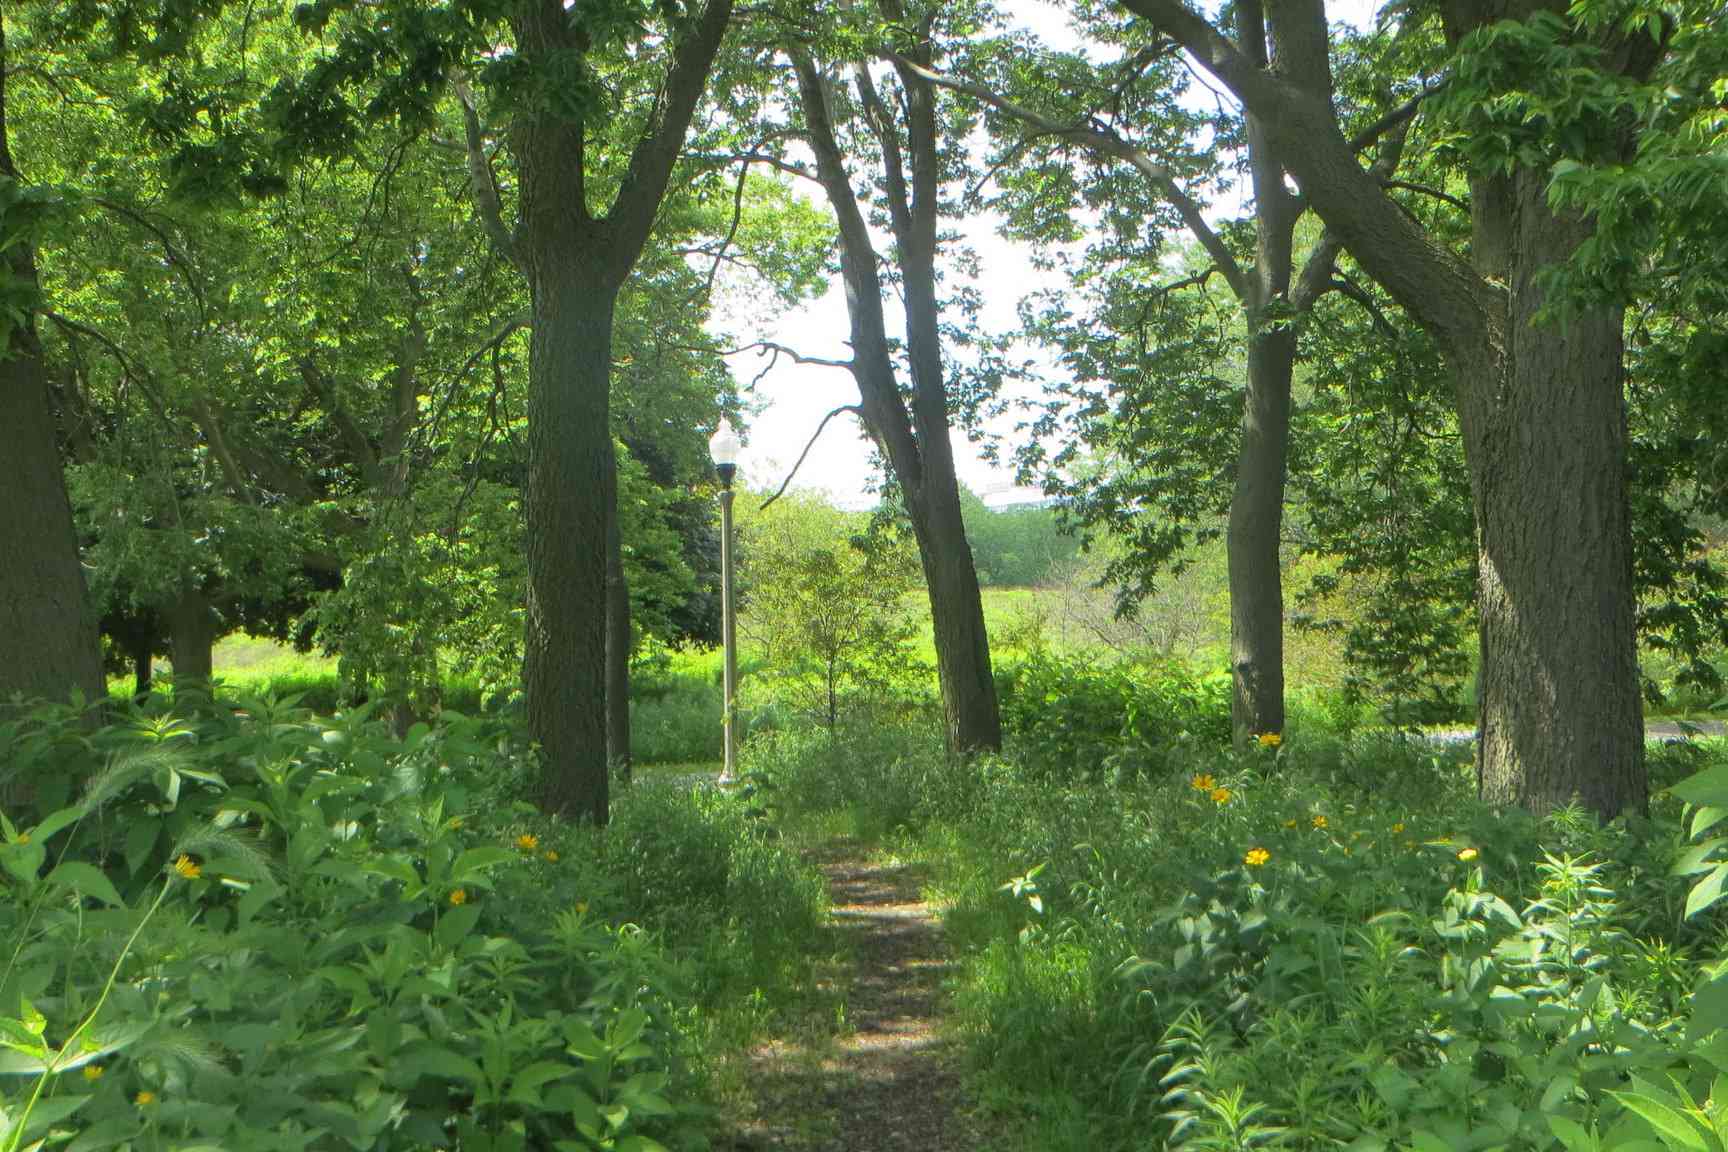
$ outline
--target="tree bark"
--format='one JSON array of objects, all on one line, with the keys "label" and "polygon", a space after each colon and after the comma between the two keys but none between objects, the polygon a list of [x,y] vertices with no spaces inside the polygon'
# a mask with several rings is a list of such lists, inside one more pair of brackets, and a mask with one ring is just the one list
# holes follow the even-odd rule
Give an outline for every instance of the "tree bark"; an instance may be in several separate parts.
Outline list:
[{"label": "tree bark", "polygon": [[[11,324],[0,366],[0,537],[9,543],[0,559],[0,709],[15,696],[63,701],[76,689],[89,704],[101,700],[106,692],[94,613],[87,601],[77,539],[65,483],[47,382],[33,314],[27,311],[21,321]],[[19,284],[36,285],[34,250],[26,239],[14,238],[4,254],[7,273]],[[7,142],[4,77],[5,52],[4,31],[0,27],[0,179],[20,180]]]},{"label": "tree bark", "polygon": [[1535,319],[1545,297],[1537,280],[1543,270],[1564,261],[1592,232],[1587,220],[1555,216],[1548,208],[1542,175],[1520,170],[1509,188],[1508,213],[1517,242],[1508,250],[1510,298],[1505,365],[1498,377],[1459,380],[1472,413],[1465,436],[1475,495],[1479,558],[1478,600],[1482,659],[1478,770],[1482,798],[1543,811],[1577,800],[1605,816],[1644,806],[1647,793],[1642,709],[1636,652],[1622,341],[1623,309],[1614,305],[1582,311],[1556,323]]},{"label": "tree bark", "polygon": [[[539,101],[516,117],[511,143],[518,174],[518,226],[507,229],[483,144],[480,122],[463,83],[458,79],[474,201],[493,246],[524,273],[531,299],[526,506],[528,576],[524,676],[529,731],[539,744],[542,770],[541,803],[546,809],[604,825],[608,817],[607,722],[607,533],[615,508],[615,461],[608,417],[612,328],[617,298],[649,238],[694,111],[730,19],[732,0],[708,0],[699,13],[680,23],[667,76],[651,107],[606,216],[592,216],[587,203],[586,124],[566,110]],[[520,0],[511,16],[518,54],[530,66],[565,73],[587,47],[559,0]]]},{"label": "tree bark", "polygon": [[[1576,796],[1607,818],[1645,803],[1647,792],[1635,637],[1619,306],[1585,310],[1560,323],[1538,321],[1540,272],[1564,260],[1592,233],[1589,221],[1554,217],[1544,200],[1545,172],[1517,169],[1508,180],[1473,179],[1472,225],[1482,235],[1473,257],[1491,274],[1504,261],[1504,286],[1432,241],[1358,162],[1333,110],[1322,0],[1278,0],[1271,26],[1278,50],[1274,69],[1257,67],[1182,0],[1122,0],[1171,35],[1261,118],[1311,204],[1362,265],[1437,341],[1452,371],[1478,525],[1482,665],[1478,771],[1483,797],[1546,809]],[[1499,13],[1463,4],[1446,15],[1451,39]]]},{"label": "tree bark", "polygon": [[217,630],[215,614],[209,600],[199,588],[189,587],[183,590],[169,612],[170,645],[174,679],[177,687],[195,688],[208,685],[213,675],[213,651]]},{"label": "tree bark", "polygon": [[[1294,229],[1302,210],[1285,186],[1285,175],[1266,125],[1251,112],[1245,116],[1250,174],[1255,201],[1256,257],[1240,295],[1246,340],[1246,387],[1235,483],[1226,536],[1227,577],[1231,611],[1232,730],[1235,743],[1244,744],[1260,734],[1281,733],[1284,725],[1283,609],[1280,554],[1293,369],[1297,348],[1292,318],[1273,315],[1275,305],[1290,302]],[[1249,57],[1263,66],[1267,56],[1265,20],[1260,0],[1239,0],[1236,9],[1239,44]]]},{"label": "tree bark", "polygon": [[912,384],[910,409],[902,394],[886,333],[877,254],[852,187],[831,118],[823,77],[809,55],[795,49],[792,55],[817,172],[834,210],[841,242],[841,261],[854,353],[851,369],[860,390],[862,421],[884,455],[900,490],[918,545],[932,616],[947,747],[958,755],[1001,749],[1001,722],[975,565],[962,520],[941,354],[935,272],[937,249],[938,158],[933,88],[915,69],[901,68],[907,136],[911,157],[910,188],[896,124],[862,68],[855,72],[862,100],[881,149],[902,281]]},{"label": "tree bark", "polygon": [[130,638],[128,656],[134,666],[134,699],[142,703],[151,695],[153,683],[153,645],[150,637],[135,634]]},{"label": "tree bark", "polygon": [[612,446],[608,421],[611,337],[615,296],[578,266],[549,259],[529,276],[534,316],[530,350],[528,417],[529,456],[526,498],[528,584],[524,679],[529,729],[540,745],[543,766],[542,803],[548,810],[603,825],[608,817],[606,629],[608,520],[612,514]]},{"label": "tree bark", "polygon": [[607,568],[606,573],[607,754],[610,765],[627,781],[631,773],[630,665],[633,643],[629,591],[623,563],[620,519],[617,508],[617,472],[615,451],[611,473],[614,492],[608,526],[606,553]]},{"label": "tree bark", "polygon": [[1280,549],[1287,463],[1292,376],[1297,337],[1289,326],[1269,327],[1247,308],[1247,383],[1236,474],[1226,537],[1232,680],[1232,729],[1237,744],[1244,744],[1261,734],[1282,732],[1285,721],[1283,654],[1283,610]]}]

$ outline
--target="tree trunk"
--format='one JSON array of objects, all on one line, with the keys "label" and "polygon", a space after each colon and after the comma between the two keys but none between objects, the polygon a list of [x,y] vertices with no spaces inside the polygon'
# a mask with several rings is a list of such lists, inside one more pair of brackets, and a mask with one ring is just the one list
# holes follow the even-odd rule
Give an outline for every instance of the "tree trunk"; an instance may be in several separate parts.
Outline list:
[{"label": "tree trunk", "polygon": [[133,664],[135,680],[133,697],[137,702],[146,701],[152,692],[153,670],[153,648],[152,637],[135,633],[130,639],[128,655]]},{"label": "tree trunk", "polygon": [[[0,366],[0,491],[0,538],[9,543],[0,559],[0,696],[0,708],[16,696],[64,701],[77,689],[88,703],[103,699],[105,688],[95,616],[87,603],[77,539],[65,485],[50,398],[33,317],[27,312],[20,323],[0,322],[0,330],[10,329]],[[26,240],[14,238],[4,255],[7,273],[19,284],[35,285],[34,249]],[[4,32],[0,29],[0,179],[19,179],[6,139],[4,72]]]},{"label": "tree trunk", "polygon": [[172,666],[177,689],[207,687],[213,675],[213,647],[216,637],[216,619],[209,601],[202,591],[194,587],[185,588],[169,612],[169,623]]},{"label": "tree trunk", "polygon": [[620,520],[617,508],[616,452],[611,470],[613,490],[607,534],[606,561],[606,662],[607,754],[610,765],[627,781],[631,773],[630,665],[633,643],[629,592],[622,559]]},{"label": "tree trunk", "polygon": [[901,69],[912,170],[908,189],[904,159],[887,104],[878,97],[866,69],[854,73],[882,153],[888,201],[898,244],[912,390],[910,411],[898,383],[885,327],[877,254],[845,167],[816,61],[801,52],[792,53],[819,175],[836,216],[854,355],[851,367],[860,390],[862,418],[900,487],[918,545],[930,602],[948,749],[957,755],[1001,749],[1001,723],[975,566],[961,516],[941,353],[935,267],[938,244],[938,144],[933,91],[929,84]]},{"label": "tree trunk", "polygon": [[1233,734],[1240,745],[1264,733],[1281,733],[1284,725],[1283,618],[1280,552],[1289,427],[1290,397],[1296,337],[1290,326],[1267,327],[1249,318],[1247,340],[1247,383],[1235,488],[1230,508],[1226,547],[1230,606]]},{"label": "tree trunk", "polygon": [[1544,297],[1537,280],[1543,270],[1565,260],[1590,234],[1589,222],[1550,213],[1541,176],[1520,171],[1505,198],[1517,242],[1508,250],[1510,295],[1505,354],[1499,374],[1464,375],[1460,382],[1467,411],[1466,441],[1475,497],[1478,538],[1481,664],[1478,769],[1483,798],[1545,811],[1576,799],[1606,817],[1643,806],[1647,794],[1642,709],[1636,658],[1622,344],[1623,310],[1615,306],[1592,308],[1560,320],[1536,322]]},{"label": "tree trunk", "polygon": [[[1453,374],[1477,521],[1482,664],[1478,772],[1484,798],[1545,810],[1576,795],[1606,817],[1643,805],[1647,794],[1631,574],[1621,307],[1574,310],[1566,319],[1537,321],[1542,271],[1568,258],[1591,233],[1589,220],[1556,218],[1546,207],[1546,172],[1515,171],[1509,180],[1472,179],[1473,268],[1433,240],[1359,163],[1333,108],[1323,0],[1280,0],[1271,23],[1280,66],[1267,71],[1235,51],[1200,14],[1180,0],[1122,0],[1180,42],[1264,121],[1308,201],[1367,271],[1435,337]],[[1481,5],[1463,4],[1442,11],[1454,44],[1490,17]],[[1504,259],[1504,286],[1493,265]]]},{"label": "tree trunk", "polygon": [[925,489],[919,498],[906,501],[918,544],[931,610],[947,746],[955,754],[1001,750],[1002,736],[999,707],[974,559],[962,526],[957,484],[950,469],[947,473],[947,500],[933,472],[925,471]]},{"label": "tree trunk", "polygon": [[529,459],[526,498],[528,584],[524,679],[529,729],[542,751],[542,804],[547,810],[604,825],[608,817],[606,620],[607,614],[607,534],[613,499],[613,448],[608,423],[610,355],[615,297],[593,276],[584,275],[566,250],[560,258],[549,253],[531,278],[534,319],[530,349],[528,416]]}]

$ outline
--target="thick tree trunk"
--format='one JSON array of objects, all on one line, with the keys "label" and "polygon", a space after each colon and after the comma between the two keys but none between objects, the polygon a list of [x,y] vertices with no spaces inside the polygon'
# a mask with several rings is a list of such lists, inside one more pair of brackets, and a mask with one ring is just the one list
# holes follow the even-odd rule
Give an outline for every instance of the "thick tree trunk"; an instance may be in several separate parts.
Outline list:
[{"label": "thick tree trunk", "polygon": [[607,754],[610,765],[628,780],[631,772],[630,666],[633,643],[629,592],[623,564],[620,522],[617,509],[616,457],[614,452],[612,474],[613,491],[606,543],[606,660]]},{"label": "thick tree trunk", "polygon": [[1565,260],[1591,230],[1584,220],[1558,218],[1548,210],[1542,178],[1522,171],[1505,197],[1516,243],[1507,250],[1510,293],[1505,352],[1500,373],[1466,373],[1461,380],[1478,531],[1481,664],[1478,769],[1483,798],[1542,811],[1577,800],[1606,817],[1643,806],[1647,794],[1642,707],[1636,654],[1622,348],[1623,309],[1611,306],[1577,312],[1562,320],[1536,321],[1544,297],[1537,280],[1543,270]]},{"label": "thick tree trunk", "polygon": [[1232,726],[1237,743],[1244,743],[1261,734],[1282,732],[1284,724],[1283,623],[1280,547],[1288,446],[1291,387],[1296,338],[1291,327],[1264,328],[1250,319],[1247,352],[1247,383],[1235,488],[1230,508],[1226,547],[1231,626]]},{"label": "thick tree trunk", "polygon": [[215,614],[208,599],[200,589],[185,588],[169,612],[170,644],[174,678],[178,686],[189,687],[207,685],[213,676],[213,648],[217,631]]},{"label": "thick tree trunk", "polygon": [[[49,394],[32,315],[13,325],[0,361],[0,515],[0,539],[8,543],[0,559],[0,708],[15,696],[65,701],[76,688],[89,703],[102,699],[105,690],[95,616],[87,603],[77,539],[66,489]],[[15,239],[4,254],[8,273],[21,284],[35,284],[34,250],[27,242]],[[0,178],[19,178],[6,143],[3,33],[0,29]]]},{"label": "thick tree trunk", "polygon": [[549,254],[531,280],[533,307],[528,414],[529,461],[526,499],[528,583],[524,678],[529,730],[540,746],[543,772],[542,803],[549,810],[603,825],[608,817],[606,674],[607,530],[613,499],[613,451],[608,422],[610,358],[614,298],[594,275],[584,275],[566,251],[561,258]]}]

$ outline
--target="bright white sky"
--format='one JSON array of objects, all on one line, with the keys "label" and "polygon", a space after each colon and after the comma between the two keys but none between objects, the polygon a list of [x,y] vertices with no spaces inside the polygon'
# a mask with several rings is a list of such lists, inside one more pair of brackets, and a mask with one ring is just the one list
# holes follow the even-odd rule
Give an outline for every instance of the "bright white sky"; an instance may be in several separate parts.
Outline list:
[{"label": "bright white sky", "polygon": [[[795,364],[783,357],[746,399],[760,409],[749,420],[739,469],[751,487],[778,486],[824,416],[835,408],[858,401],[856,385],[845,370]],[[1034,269],[1027,245],[999,237],[996,218],[985,214],[960,222],[958,229],[978,255],[981,268],[978,282],[986,303],[980,322],[993,333],[1016,327],[1018,302],[1033,291],[1059,285],[1060,274]],[[744,342],[763,339],[795,348],[803,355],[847,359],[849,324],[838,276],[819,298],[765,326],[752,320],[749,306],[719,307],[716,324]],[[799,471],[795,487],[821,490],[844,507],[869,507],[877,476],[870,447],[856,419],[844,413],[832,421]],[[994,505],[1040,498],[1036,490],[1016,489],[1011,469],[984,461],[979,448],[956,430],[953,446],[960,480]],[[1039,0],[1008,0],[1004,6],[1018,24],[1036,32],[1045,43],[1064,50],[1078,44],[1060,4]],[[1362,26],[1371,20],[1377,0],[1328,0],[1329,18]],[[741,383],[748,383],[766,363],[750,352],[730,358],[731,371]],[[989,432],[1004,439],[1003,457],[1011,455],[1018,417],[1011,412],[989,424]],[[897,299],[886,308],[891,336],[898,333],[900,314]],[[821,195],[812,185],[800,183],[799,195]],[[1237,212],[1241,205],[1234,203],[1217,208]],[[1197,98],[1212,99],[1203,89]]]}]

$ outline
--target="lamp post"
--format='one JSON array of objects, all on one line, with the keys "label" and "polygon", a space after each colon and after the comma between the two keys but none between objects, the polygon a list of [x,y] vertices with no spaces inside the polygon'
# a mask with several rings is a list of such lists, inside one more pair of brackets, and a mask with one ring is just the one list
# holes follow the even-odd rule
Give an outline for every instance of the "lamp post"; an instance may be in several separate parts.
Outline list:
[{"label": "lamp post", "polygon": [[737,742],[735,724],[737,673],[734,594],[733,529],[732,511],[734,498],[733,485],[740,442],[730,423],[723,418],[710,443],[711,454],[720,481],[722,597],[724,768],[719,780],[723,786],[736,782]]}]

